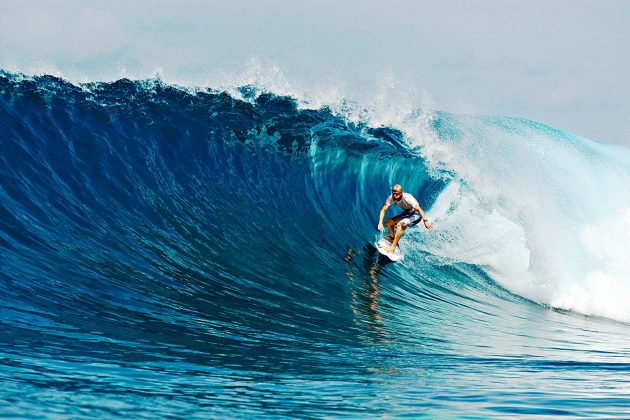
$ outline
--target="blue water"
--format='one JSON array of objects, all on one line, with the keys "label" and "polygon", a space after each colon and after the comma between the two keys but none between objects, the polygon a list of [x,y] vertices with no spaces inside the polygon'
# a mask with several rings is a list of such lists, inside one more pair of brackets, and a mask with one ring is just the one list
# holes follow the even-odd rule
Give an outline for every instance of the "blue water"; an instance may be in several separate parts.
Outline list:
[{"label": "blue water", "polygon": [[[51,76],[30,77],[0,72],[0,418],[101,417],[176,418],[462,416],[630,417],[630,327],[627,254],[630,163],[629,151],[591,142],[531,121],[499,116],[478,117],[418,112],[404,124],[375,126],[330,107],[309,110],[296,99],[244,87],[233,93],[177,87],[155,80],[75,85]],[[378,212],[394,182],[417,197],[436,229],[407,231],[401,243],[405,260],[389,265],[374,249]],[[615,228],[602,233],[602,223]]]}]

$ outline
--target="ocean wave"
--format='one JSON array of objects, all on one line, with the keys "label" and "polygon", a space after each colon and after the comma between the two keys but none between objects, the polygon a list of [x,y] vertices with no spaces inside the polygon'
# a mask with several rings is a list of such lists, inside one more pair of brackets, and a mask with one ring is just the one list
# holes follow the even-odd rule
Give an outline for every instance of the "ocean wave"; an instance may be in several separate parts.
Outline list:
[{"label": "ocean wave", "polygon": [[[87,387],[111,405],[124,392],[123,407],[146,394],[163,401],[176,394],[216,404],[216,415],[238,406],[245,417],[260,407],[256,395],[282,394],[285,401],[270,402],[264,413],[343,414],[362,398],[351,391],[348,403],[336,398],[349,388],[370,385],[375,396],[383,390],[369,378],[397,381],[400,373],[443,377],[440,365],[466,373],[471,365],[477,374],[494,365],[487,387],[498,392],[500,369],[531,370],[538,353],[559,360],[559,353],[534,343],[549,339],[572,354],[576,369],[592,370],[587,345],[570,343],[585,318],[573,312],[548,311],[548,305],[628,322],[628,268],[623,252],[628,224],[629,151],[594,143],[534,122],[508,117],[478,117],[416,111],[396,124],[374,125],[333,106],[310,109],[293,98],[245,86],[234,94],[208,89],[180,87],[153,80],[74,85],[56,77],[0,73],[1,143],[0,224],[3,357],[13,382],[32,389],[56,389],[60,413],[71,414],[62,397]],[[406,256],[402,263],[387,265],[374,248],[378,211],[395,182],[416,195],[436,229],[408,231],[401,243]],[[599,370],[626,373],[629,365],[614,363],[619,348],[606,348],[606,340],[626,328],[621,324],[594,318],[607,336],[587,337],[603,349]],[[308,402],[321,398],[317,377],[330,382],[327,397],[310,410],[291,412],[295,390],[302,389]],[[466,398],[466,380],[448,380],[453,399]],[[535,367],[561,376],[566,367],[561,362]],[[77,368],[94,372],[71,388]],[[168,404],[154,407],[154,414],[171,414]],[[513,343],[522,336],[533,355]],[[554,323],[564,325],[567,332],[556,337]],[[572,387],[560,379],[554,385],[569,392]],[[2,398],[9,401],[17,390],[9,387]],[[628,408],[615,399],[609,407]],[[39,365],[42,377],[28,373]],[[498,413],[476,406],[480,414]]]}]

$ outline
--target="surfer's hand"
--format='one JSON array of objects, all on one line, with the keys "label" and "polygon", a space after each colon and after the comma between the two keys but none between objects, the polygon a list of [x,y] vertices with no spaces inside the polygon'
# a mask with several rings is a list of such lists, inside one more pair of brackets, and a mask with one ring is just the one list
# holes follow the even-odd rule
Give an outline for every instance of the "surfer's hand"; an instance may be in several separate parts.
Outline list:
[{"label": "surfer's hand", "polygon": [[379,223],[377,229],[378,227],[378,230],[382,232],[384,229],[384,227],[382,223]]},{"label": "surfer's hand", "polygon": [[425,220],[424,223],[424,225],[427,229],[432,230],[433,228],[432,224],[427,220]]}]

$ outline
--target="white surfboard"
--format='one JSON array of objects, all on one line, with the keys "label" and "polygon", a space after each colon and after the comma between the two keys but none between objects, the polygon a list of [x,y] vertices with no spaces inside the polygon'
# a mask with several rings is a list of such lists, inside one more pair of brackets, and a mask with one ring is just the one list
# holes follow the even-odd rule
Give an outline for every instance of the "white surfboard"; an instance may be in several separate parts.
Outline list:
[{"label": "white surfboard", "polygon": [[377,249],[381,254],[386,256],[392,261],[396,261],[400,260],[404,257],[401,253],[399,246],[396,247],[394,252],[387,252],[386,250],[391,247],[391,243],[385,238],[381,238],[377,243]]}]

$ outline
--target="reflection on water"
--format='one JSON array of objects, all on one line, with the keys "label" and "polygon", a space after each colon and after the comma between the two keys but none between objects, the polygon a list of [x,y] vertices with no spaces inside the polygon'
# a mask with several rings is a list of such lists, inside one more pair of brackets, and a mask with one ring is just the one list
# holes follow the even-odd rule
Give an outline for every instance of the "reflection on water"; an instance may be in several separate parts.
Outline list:
[{"label": "reflection on water", "polygon": [[352,247],[347,250],[345,258],[346,264],[346,275],[349,281],[352,299],[351,308],[355,324],[361,329],[360,339],[367,344],[383,344],[389,342],[386,332],[382,315],[379,309],[380,301],[379,275],[382,268],[391,262],[381,256],[373,245],[367,243],[358,254]]}]

